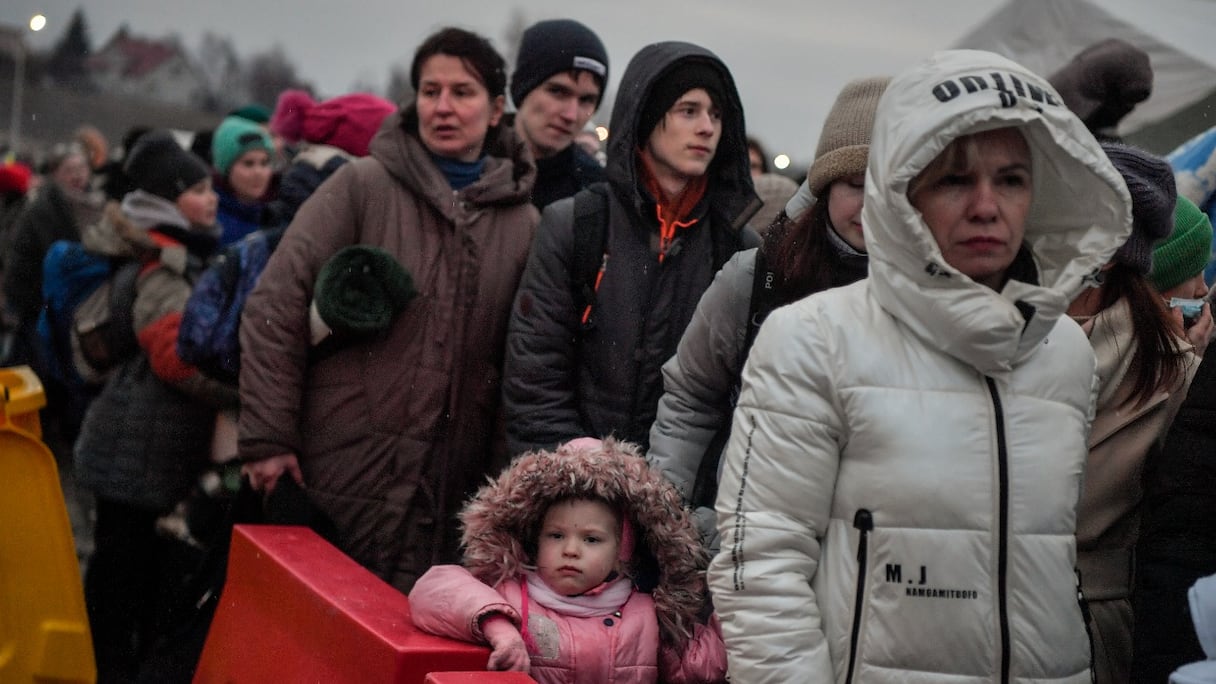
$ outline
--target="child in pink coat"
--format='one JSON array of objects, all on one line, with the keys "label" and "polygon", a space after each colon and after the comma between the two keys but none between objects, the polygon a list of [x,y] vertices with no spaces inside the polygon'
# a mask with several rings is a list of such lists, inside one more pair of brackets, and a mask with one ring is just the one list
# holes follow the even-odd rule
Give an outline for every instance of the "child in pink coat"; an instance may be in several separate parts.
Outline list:
[{"label": "child in pink coat", "polygon": [[697,619],[707,606],[703,576],[705,560],[699,539],[676,491],[659,474],[651,471],[633,444],[586,438],[572,441],[553,452],[533,452],[519,457],[492,483],[482,488],[462,512],[464,566],[436,565],[420,578],[409,595],[413,622],[424,631],[493,647],[486,669],[526,671],[541,684],[575,682],[716,682],[725,680],[726,656],[715,619],[704,625]]}]

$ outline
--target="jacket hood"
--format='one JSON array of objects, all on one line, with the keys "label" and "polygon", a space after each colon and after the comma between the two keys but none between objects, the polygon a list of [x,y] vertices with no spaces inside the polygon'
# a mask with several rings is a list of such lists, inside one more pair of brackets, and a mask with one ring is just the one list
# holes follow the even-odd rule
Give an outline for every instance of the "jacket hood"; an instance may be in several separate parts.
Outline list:
[{"label": "jacket hood", "polygon": [[[1099,270],[1131,233],[1131,202],[1125,183],[1094,138],[1046,80],[1015,63],[992,53],[969,50],[943,51],[892,80],[879,103],[869,158],[862,218],[869,255],[871,291],[882,306],[924,340],[988,375],[1000,376],[1011,370],[1045,337],[1082,289],[1095,284]],[[1032,155],[1032,203],[1026,219],[1023,246],[1033,258],[1037,283],[1011,278],[1000,293],[978,283],[947,264],[927,226],[906,195],[910,182],[956,137],[1004,127],[1017,127],[1026,139]]]},{"label": "jacket hood", "polygon": [[[153,222],[147,225],[139,225],[124,210],[122,205],[115,201],[106,204],[101,220],[83,227],[81,234],[81,243],[87,250],[112,257],[125,258],[143,258],[156,254],[160,249],[148,233],[148,228],[159,224]],[[179,219],[184,223],[184,219],[178,214]],[[164,212],[155,212],[158,216]]]},{"label": "jacket hood", "polygon": [[[179,274],[186,273],[190,259],[187,247],[175,241],[170,244],[156,241],[149,233],[149,229],[162,226],[145,226],[137,224],[128,213],[129,204],[112,201],[105,206],[102,219],[82,229],[81,244],[86,250],[113,258],[147,261],[157,261],[170,270]],[[181,227],[170,224],[163,224],[172,229]]]},{"label": "jacket hood", "polygon": [[753,187],[748,161],[743,107],[732,76],[724,63],[711,51],[690,43],[670,41],[644,46],[632,59],[624,72],[614,104],[610,124],[611,133],[607,150],[607,177],[624,204],[642,216],[653,216],[653,211],[645,207],[654,200],[644,198],[639,188],[636,151],[645,141],[637,140],[637,129],[644,104],[648,99],[655,83],[661,76],[685,63],[697,61],[710,65],[721,77],[726,101],[719,104],[723,114],[723,130],[713,162],[710,167],[709,192],[711,209],[727,220],[732,228],[740,229],[762,204]]},{"label": "jacket hood", "polygon": [[534,538],[545,511],[552,502],[573,497],[595,497],[620,508],[633,524],[638,545],[634,558],[645,549],[655,557],[659,571],[658,585],[651,591],[664,641],[681,645],[688,639],[704,600],[705,551],[676,490],[657,471],[651,470],[635,445],[608,439],[599,447],[590,448],[565,445],[552,452],[538,451],[522,455],[496,478],[478,491],[462,512],[464,565],[475,577],[492,586],[518,576],[534,562],[522,542]]},{"label": "jacket hood", "polygon": [[[369,146],[369,155],[383,164],[391,175],[450,219],[453,191],[431,158],[430,154],[418,136],[418,120],[414,105],[410,104],[385,119]],[[461,199],[474,205],[487,206],[512,205],[528,202],[536,176],[536,167],[522,140],[517,137],[512,127],[501,124],[489,131],[483,147],[486,157],[486,165],[481,178],[460,191]]]}]

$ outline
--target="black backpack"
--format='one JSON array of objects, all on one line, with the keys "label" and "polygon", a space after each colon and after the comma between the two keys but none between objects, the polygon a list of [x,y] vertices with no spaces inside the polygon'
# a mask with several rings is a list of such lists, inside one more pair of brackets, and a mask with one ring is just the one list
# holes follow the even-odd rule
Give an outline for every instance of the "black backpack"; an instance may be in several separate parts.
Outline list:
[{"label": "black backpack", "polygon": [[[595,183],[574,196],[573,223],[573,271],[572,288],[576,310],[580,314],[581,332],[585,333],[595,326],[593,314],[597,290],[608,265],[607,237],[610,187],[607,183]],[[763,252],[758,250],[749,309],[748,329],[744,345],[740,351],[740,360],[745,359],[764,319],[778,304],[774,273],[763,256]],[[717,468],[730,431],[727,424],[716,434],[702,459],[693,488],[691,503],[695,506],[712,506],[717,493]],[[741,239],[723,239],[719,230],[713,233],[713,256],[715,273],[744,245]],[[740,379],[736,377],[731,398],[732,407],[738,398]]]},{"label": "black backpack", "polygon": [[[573,222],[573,250],[572,289],[575,304],[580,316],[581,331],[585,333],[594,327],[593,313],[598,289],[609,262],[607,243],[609,219],[609,194],[611,190],[607,182],[599,182],[591,185],[574,195]],[[724,231],[712,231],[713,249],[713,268],[716,273],[736,252],[746,246],[737,232],[726,235]]]}]

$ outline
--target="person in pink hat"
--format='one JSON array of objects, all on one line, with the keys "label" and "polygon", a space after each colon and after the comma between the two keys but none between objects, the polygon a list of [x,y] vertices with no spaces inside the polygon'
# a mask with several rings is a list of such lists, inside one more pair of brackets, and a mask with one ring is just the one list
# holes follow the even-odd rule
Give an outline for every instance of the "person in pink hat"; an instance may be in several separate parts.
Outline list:
[{"label": "person in pink hat", "polygon": [[284,226],[290,222],[301,204],[338,168],[352,159],[367,156],[369,144],[385,118],[397,108],[387,100],[368,93],[350,93],[319,102],[305,91],[292,89],[281,92],[269,123],[271,133],[296,149],[291,163],[283,174],[278,196],[271,206],[275,221]]},{"label": "person in pink hat", "polygon": [[0,252],[4,251],[2,246],[7,245],[7,232],[24,206],[31,183],[32,171],[26,164],[14,161],[0,165]]}]

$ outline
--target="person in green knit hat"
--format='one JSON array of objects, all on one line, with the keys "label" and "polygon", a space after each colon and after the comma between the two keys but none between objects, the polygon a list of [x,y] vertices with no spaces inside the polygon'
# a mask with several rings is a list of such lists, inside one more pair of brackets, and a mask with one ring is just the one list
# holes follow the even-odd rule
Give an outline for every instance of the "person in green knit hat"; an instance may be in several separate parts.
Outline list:
[{"label": "person in green knit hat", "polygon": [[1157,248],[1169,241],[1175,229],[1176,186],[1172,169],[1165,160],[1138,147],[1103,141],[1102,149],[1122,176],[1132,200],[1132,234],[1103,269],[1095,287],[1087,289],[1071,303],[1068,312],[1088,336],[1096,358],[1096,401],[1088,441],[1088,454],[1076,519],[1077,567],[1093,648],[1095,684],[1119,684],[1136,680],[1129,676],[1134,639],[1131,603],[1133,551],[1138,540],[1142,491],[1140,478],[1184,399],[1200,359],[1180,322],[1176,322],[1150,277]]},{"label": "person in green knit hat", "polygon": [[[1213,321],[1210,310],[1209,285],[1204,278],[1204,270],[1209,262],[1213,228],[1208,216],[1186,197],[1179,195],[1174,213],[1174,228],[1170,235],[1154,247],[1150,279],[1155,287],[1170,306],[1170,311],[1177,323],[1186,330],[1186,337],[1196,348],[1196,353],[1201,356],[1213,332]],[[1177,299],[1206,299],[1198,315],[1191,315],[1184,304],[1174,305]]]},{"label": "person in green knit hat", "polygon": [[270,220],[266,213],[267,203],[276,196],[278,182],[272,163],[276,150],[271,136],[263,126],[238,116],[230,116],[222,121],[213,134],[211,144],[211,161],[215,174],[213,180],[219,203],[217,220],[222,229],[221,245],[231,244],[260,228],[269,226]]},{"label": "person in green knit hat", "polygon": [[[1146,464],[1140,479],[1143,492],[1139,536],[1134,555],[1132,606],[1135,624],[1130,682],[1193,681],[1179,679],[1177,669],[1205,658],[1204,648],[1192,623],[1188,590],[1197,580],[1216,571],[1216,530],[1210,523],[1216,516],[1216,468],[1212,468],[1212,456],[1216,451],[1216,422],[1211,419],[1216,410],[1216,348],[1208,347],[1199,366],[1185,398],[1160,447]],[[1173,233],[1154,250],[1154,263],[1150,278],[1168,303],[1170,295],[1197,299],[1207,292],[1202,273],[1208,261],[1213,230],[1208,216],[1188,199],[1179,194]],[[1198,320],[1185,330],[1190,341],[1211,339],[1210,296]],[[1182,313],[1174,308],[1175,320],[1182,324]]]}]

